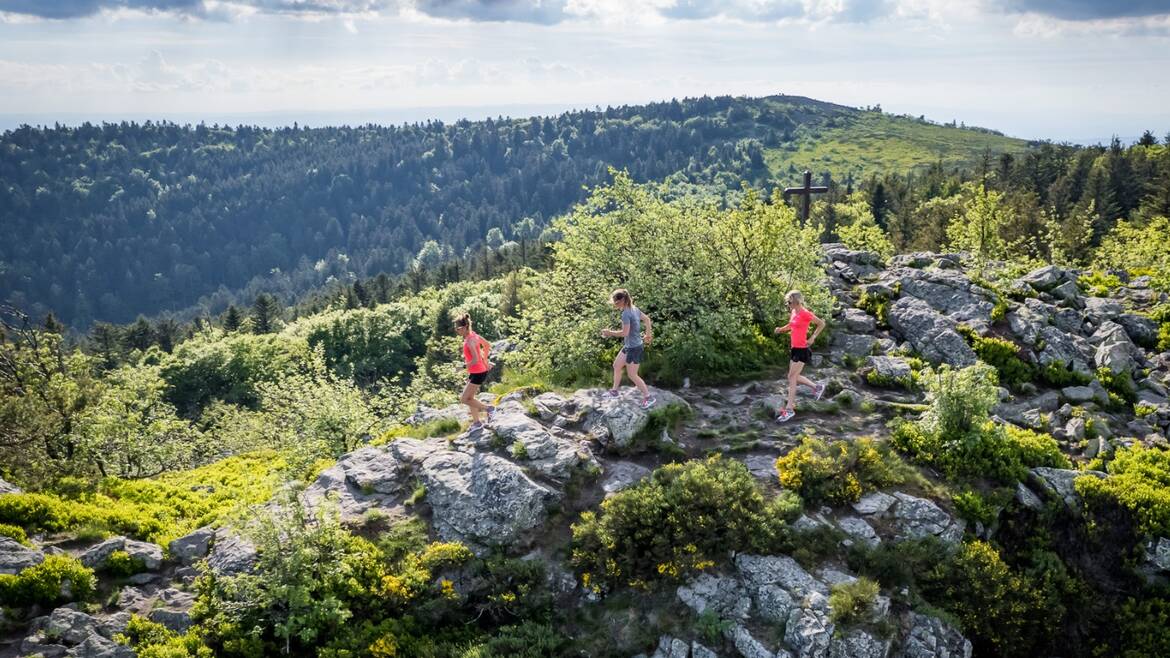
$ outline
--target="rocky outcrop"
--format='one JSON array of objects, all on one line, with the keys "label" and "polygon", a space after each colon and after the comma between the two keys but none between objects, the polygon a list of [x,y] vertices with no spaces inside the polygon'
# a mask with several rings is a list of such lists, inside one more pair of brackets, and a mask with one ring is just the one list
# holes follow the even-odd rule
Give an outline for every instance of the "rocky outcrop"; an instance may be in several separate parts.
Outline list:
[{"label": "rocky outcrop", "polygon": [[0,536],[0,575],[15,575],[28,568],[44,562],[44,555],[41,551],[27,547],[9,537]]},{"label": "rocky outcrop", "polygon": [[634,389],[626,388],[616,397],[607,397],[603,389],[579,390],[563,404],[554,425],[560,427],[581,427],[586,434],[607,449],[620,452],[632,449],[635,438],[645,429],[654,410],[675,407],[682,409],[686,413],[690,413],[690,405],[682,398],[668,391],[651,388],[651,395],[657,400],[651,409],[642,409],[639,403],[640,396]]},{"label": "rocky outcrop", "polygon": [[22,490],[18,487],[0,478],[0,495],[9,494],[22,493]]},{"label": "rocky outcrop", "polygon": [[1036,467],[1030,470],[1029,480],[1037,490],[1045,493],[1054,499],[1062,503],[1068,508],[1074,510],[1079,508],[1080,497],[1075,488],[1075,481],[1079,476],[1105,478],[1108,474],[1098,471],[1083,471],[1045,467]]},{"label": "rocky outcrop", "polygon": [[258,556],[256,546],[238,533],[226,528],[220,528],[215,534],[212,544],[211,551],[207,559],[207,565],[213,572],[219,575],[234,575],[250,572],[254,567]]},{"label": "rocky outcrop", "polygon": [[899,540],[935,537],[947,544],[956,544],[962,540],[965,524],[962,520],[953,518],[932,501],[900,492],[896,492],[891,495],[875,491],[853,504],[853,509],[864,519],[873,524],[889,524],[893,532],[893,539]]},{"label": "rocky outcrop", "polygon": [[190,565],[207,556],[209,552],[211,542],[216,532],[211,527],[204,527],[195,530],[184,536],[171,541],[168,545],[168,551],[171,557],[184,565]]},{"label": "rocky outcrop", "polygon": [[889,307],[889,322],[894,332],[903,340],[910,344],[926,359],[934,363],[944,363],[959,367],[964,367],[975,363],[976,355],[964,339],[956,331],[957,323],[931,308],[925,301],[912,297],[902,297]]},{"label": "rocky outcrop", "polygon": [[86,566],[93,568],[99,568],[105,564],[111,554],[120,551],[127,553],[133,559],[139,561],[147,571],[155,571],[161,566],[163,558],[163,551],[161,547],[155,544],[133,540],[124,537],[118,536],[106,540],[87,549],[80,557],[80,561]]},{"label": "rocky outcrop", "polygon": [[116,643],[113,639],[116,635],[125,631],[129,618],[129,614],[119,614],[106,617],[96,617],[68,607],[60,607],[36,624],[37,631],[23,640],[20,647],[22,656],[68,656],[80,658],[131,658],[136,654],[129,647]]},{"label": "rocky outcrop", "polygon": [[525,408],[519,402],[510,402],[499,405],[490,422],[490,433],[510,447],[513,457],[518,461],[551,479],[565,481],[583,461],[591,460],[591,456],[574,440],[553,434],[541,423],[527,416]]},{"label": "rocky outcrop", "polygon": [[904,624],[904,638],[893,658],[972,658],[973,646],[956,629],[936,618],[912,612],[907,617]]}]

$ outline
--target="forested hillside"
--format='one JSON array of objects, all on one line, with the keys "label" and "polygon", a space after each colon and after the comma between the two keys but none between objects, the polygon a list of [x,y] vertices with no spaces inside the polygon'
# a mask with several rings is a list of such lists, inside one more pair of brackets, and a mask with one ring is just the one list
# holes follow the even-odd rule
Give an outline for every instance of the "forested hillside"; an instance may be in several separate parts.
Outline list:
[{"label": "forested hillside", "polygon": [[[548,221],[582,199],[584,188],[602,182],[609,166],[628,170],[636,180],[695,184],[716,192],[738,189],[741,179],[761,187],[793,182],[805,166],[845,184],[876,173],[911,173],[934,165],[945,175],[1008,151],[1021,157],[1028,145],[987,131],[947,127],[795,97],[703,98],[564,114],[556,117],[406,125],[273,130],[243,127],[114,124],[18,129],[0,136],[0,222],[6,237],[0,244],[0,297],[41,316],[50,310],[68,324],[83,330],[94,320],[120,322],[203,304],[206,312],[219,313],[232,301],[250,302],[259,291],[273,292],[286,301],[329,280],[398,272],[433,265],[485,242],[536,240]],[[1065,173],[1067,162],[1047,160],[1042,185]],[[1085,181],[1074,171],[1073,202]]]}]

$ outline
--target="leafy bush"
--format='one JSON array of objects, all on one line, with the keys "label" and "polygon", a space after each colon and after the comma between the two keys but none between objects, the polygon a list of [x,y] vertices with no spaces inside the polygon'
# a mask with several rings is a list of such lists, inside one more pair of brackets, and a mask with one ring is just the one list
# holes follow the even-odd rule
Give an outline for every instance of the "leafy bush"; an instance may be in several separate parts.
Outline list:
[{"label": "leafy bush", "polygon": [[1166,236],[1170,234],[1170,217],[1156,216],[1144,222],[1120,221],[1104,238],[1094,257],[1094,263],[1100,269],[1105,269],[1122,267],[1135,275],[1148,274],[1154,287],[1164,291],[1170,291],[1170,252],[1166,248]]},{"label": "leafy bush", "polygon": [[841,625],[848,626],[868,621],[873,615],[873,607],[880,590],[878,583],[870,578],[862,577],[854,581],[839,583],[832,586],[829,599],[830,617],[834,623]]},{"label": "leafy bush", "polygon": [[1155,597],[1140,599],[1131,597],[1125,600],[1116,613],[1116,617],[1109,626],[1115,645],[1111,647],[1101,647],[1097,655],[1114,655],[1123,658],[1141,658],[1170,655],[1170,600]]},{"label": "leafy bush", "polygon": [[223,460],[201,468],[144,480],[125,480],[110,478],[101,481],[93,493],[79,493],[77,499],[71,500],[49,494],[27,493],[0,496],[0,522],[19,526],[29,531],[59,532],[84,528],[104,530],[162,544],[204,525],[213,524],[230,517],[243,506],[264,502],[270,498],[286,462],[275,452],[260,451]]},{"label": "leafy bush", "polygon": [[974,490],[966,490],[952,495],[952,501],[959,516],[972,524],[981,523],[985,526],[989,526],[994,523],[1000,511],[1010,500],[1014,493],[1012,489],[1003,489],[986,495]]},{"label": "leafy bush", "polygon": [[775,461],[781,486],[797,491],[806,502],[813,505],[825,502],[831,505],[842,505],[857,501],[867,492],[883,487],[902,483],[905,479],[902,472],[906,465],[884,445],[866,438],[828,443],[812,437],[805,437],[800,445]]},{"label": "leafy bush", "polygon": [[1076,489],[1090,509],[1101,505],[1117,505],[1129,511],[1141,532],[1158,536],[1170,536],[1170,451],[1155,447],[1147,448],[1135,443],[1132,447],[1117,450],[1106,468],[1111,477],[1104,479],[1088,476],[1078,477],[1075,482]]},{"label": "leafy bush", "polygon": [[1035,368],[1020,357],[1021,348],[1010,341],[998,338],[981,336],[965,326],[960,326],[959,331],[965,338],[980,359],[997,370],[999,381],[1013,389],[1018,389],[1022,385],[1035,379]]},{"label": "leafy bush", "polygon": [[15,540],[20,543],[25,545],[29,545],[27,534],[22,527],[15,525],[0,523],[0,537],[8,537]]},{"label": "leafy bush", "polygon": [[1080,289],[1090,296],[1099,297],[1105,297],[1109,296],[1122,285],[1120,278],[1113,274],[1106,273],[1099,270],[1094,270],[1089,273],[1079,276],[1077,282]]},{"label": "leafy bush", "polygon": [[116,578],[127,577],[141,572],[145,570],[145,565],[142,560],[131,556],[124,551],[119,550],[110,554],[104,563],[100,566],[100,570],[104,573]]},{"label": "leafy bush", "polygon": [[886,297],[864,291],[858,297],[857,307],[874,317],[880,327],[889,327],[888,315],[890,300]]},{"label": "leafy bush", "polygon": [[184,634],[177,633],[158,623],[150,621],[137,615],[132,615],[125,631],[114,638],[121,643],[133,647],[138,658],[214,658],[214,652],[203,644],[196,631],[192,630]]},{"label": "leafy bush", "polygon": [[1108,392],[1111,406],[1116,409],[1131,407],[1137,401],[1136,388],[1130,375],[1126,372],[1115,374],[1108,368],[1102,367],[1097,370],[1097,379]]},{"label": "leafy bush", "polygon": [[700,380],[719,380],[783,361],[784,349],[771,336],[771,329],[783,315],[783,296],[789,288],[801,288],[813,309],[827,310],[831,302],[823,285],[824,273],[817,262],[821,253],[815,227],[801,228],[791,210],[777,198],[767,202],[752,190],[745,191],[740,206],[726,210],[695,199],[668,200],[659,188],[635,184],[626,173],[615,173],[612,184],[595,190],[588,200],[555,224],[564,239],[554,245],[554,269],[546,276],[536,301],[524,316],[532,332],[522,359],[526,365],[561,382],[594,381],[605,374],[619,343],[599,338],[599,330],[616,322],[606,295],[617,286],[628,288],[636,304],[654,320],[654,340],[646,354],[646,371],[662,381],[679,382],[685,376]]},{"label": "leafy bush", "polygon": [[296,322],[285,329],[283,334],[305,339],[310,348],[321,347],[327,365],[338,376],[351,379],[361,385],[368,385],[378,381],[414,371],[415,359],[425,353],[431,329],[426,319],[426,304],[400,302],[381,305],[374,309],[339,310],[314,315]]},{"label": "leafy bush", "polygon": [[918,462],[937,468],[951,477],[983,477],[1010,484],[1024,478],[1028,468],[1038,466],[1069,467],[1069,462],[1060,450],[1057,442],[1049,435],[1007,425],[997,425],[989,419],[990,410],[998,399],[995,372],[990,366],[980,363],[956,372],[944,367],[938,375],[926,379],[931,392],[930,407],[918,422],[900,421],[894,427],[892,441],[895,446]]},{"label": "leafy bush", "polygon": [[19,575],[0,575],[0,605],[19,607],[34,605],[52,606],[69,601],[84,601],[91,597],[95,591],[96,581],[93,570],[84,566],[76,559],[63,555],[47,555],[42,563],[25,569]]},{"label": "leafy bush", "polygon": [[602,502],[600,512],[584,512],[572,528],[573,537],[572,562],[582,574],[584,587],[600,592],[605,586],[642,585],[661,578],[675,579],[693,571],[708,568],[731,552],[774,541],[785,520],[796,510],[787,498],[768,504],[743,463],[716,455],[703,460],[661,466],[648,478]]},{"label": "leafy bush", "polygon": [[1040,381],[1052,387],[1060,388],[1071,386],[1087,385],[1092,380],[1091,376],[1073,370],[1071,364],[1050,363],[1037,369],[1037,376]]},{"label": "leafy bush", "polygon": [[857,193],[846,203],[834,204],[838,225],[836,231],[841,242],[850,249],[877,253],[884,260],[889,259],[894,253],[894,247],[886,233],[876,222],[868,202],[862,193]]}]

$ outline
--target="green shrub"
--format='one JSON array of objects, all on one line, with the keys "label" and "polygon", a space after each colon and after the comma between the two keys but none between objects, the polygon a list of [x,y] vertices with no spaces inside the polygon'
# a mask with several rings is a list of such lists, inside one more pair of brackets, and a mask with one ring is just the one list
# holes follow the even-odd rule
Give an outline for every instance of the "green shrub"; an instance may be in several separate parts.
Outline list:
[{"label": "green shrub", "polygon": [[502,627],[481,646],[462,655],[466,658],[551,658],[567,655],[571,642],[556,628],[550,624],[531,622],[524,622],[519,624]]},{"label": "green shrub", "polygon": [[1102,480],[1092,476],[1083,476],[1076,479],[1075,486],[1087,506],[1093,508],[1102,505],[1117,505],[1129,511],[1141,532],[1157,536],[1170,536],[1170,451],[1155,447],[1147,448],[1135,443],[1132,447],[1117,450],[1106,468],[1111,477]]},{"label": "green shrub", "polygon": [[833,505],[844,505],[859,500],[865,493],[883,487],[902,483],[905,479],[904,474],[905,466],[897,456],[884,445],[866,438],[828,443],[812,437],[805,437],[800,445],[775,461],[781,486],[796,491],[808,504],[815,505],[823,502]]},{"label": "green shrub", "polygon": [[[398,302],[380,305],[374,309],[339,310],[316,314],[297,321],[284,330],[284,334],[305,339],[311,348],[321,346],[327,365],[339,376],[353,380],[360,385],[369,385],[383,379],[390,379],[401,373],[414,372],[415,359],[425,354],[431,329],[427,321],[426,306],[418,303]],[[483,328],[477,316],[477,328]]]},{"label": "green shrub", "polygon": [[27,568],[17,575],[0,575],[0,605],[19,607],[34,605],[52,606],[69,601],[83,601],[89,599],[95,591],[96,581],[93,570],[84,566],[76,559],[63,555],[48,555],[41,564]]},{"label": "green shrub", "polygon": [[27,546],[30,545],[28,539],[27,534],[22,527],[15,525],[0,523],[0,536],[4,537],[8,537],[17,541],[18,542]]},{"label": "green shrub", "polygon": [[857,308],[861,309],[876,319],[879,327],[885,328],[889,328],[888,315],[890,301],[887,297],[863,291],[859,296],[857,304]]},{"label": "green shrub", "polygon": [[832,586],[829,599],[830,617],[834,623],[845,626],[853,625],[869,621],[873,615],[873,607],[880,590],[878,583],[870,578],[862,577],[854,581],[839,583]]},{"label": "green shrub", "polygon": [[1108,629],[1114,641],[1115,646],[1101,646],[1096,655],[1112,655],[1121,658],[1141,658],[1170,655],[1170,600],[1155,597],[1140,599],[1131,597],[1125,600],[1117,611],[1114,619]]},{"label": "green shrub", "polygon": [[642,586],[662,578],[673,579],[713,566],[730,552],[774,542],[784,522],[795,511],[789,499],[782,499],[768,504],[743,463],[716,455],[703,460],[661,466],[647,479],[603,501],[599,512],[584,512],[573,528],[572,562],[581,573],[584,587],[600,593],[605,586]]},{"label": "green shrub", "polygon": [[1113,373],[1109,368],[1102,367],[1097,370],[1097,379],[1108,392],[1111,406],[1116,409],[1130,408],[1137,401],[1136,388],[1129,373],[1125,372],[1118,374]]},{"label": "green shrub", "polygon": [[1087,295],[1097,297],[1106,297],[1111,295],[1115,291],[1121,287],[1122,283],[1119,277],[1115,275],[1106,273],[1099,270],[1094,270],[1089,273],[1079,276],[1077,282],[1079,288]]},{"label": "green shrub", "polygon": [[998,401],[998,380],[995,369],[985,364],[977,364],[957,371],[945,365],[933,374],[922,377],[929,394],[930,407],[923,417],[923,427],[942,436],[949,441],[968,433],[986,421],[992,409]]},{"label": "green shrub", "polygon": [[866,373],[866,380],[869,385],[880,388],[902,388],[906,390],[912,390],[914,387],[914,379],[913,374],[903,377],[891,377],[887,375],[882,375],[875,369]]},{"label": "green shrub", "polygon": [[984,337],[961,325],[958,330],[965,338],[980,359],[997,370],[999,381],[1013,389],[1018,389],[1022,385],[1035,379],[1035,369],[1020,357],[1021,348],[1010,341],[993,337]]},{"label": "green shrub", "polygon": [[1004,489],[985,496],[976,490],[965,490],[953,495],[952,501],[959,516],[972,524],[979,523],[990,527],[998,517],[1001,510],[1010,500],[1014,492],[1010,489]]},{"label": "green shrub", "polygon": [[214,654],[211,649],[204,645],[195,630],[182,634],[177,633],[158,623],[147,620],[137,615],[133,615],[123,633],[114,638],[120,643],[132,647],[139,658],[213,658]]},{"label": "green shrub", "polygon": [[104,563],[100,566],[100,570],[104,573],[115,578],[127,577],[145,571],[145,565],[142,560],[131,556],[124,551],[115,551],[108,556]]},{"label": "green shrub", "polygon": [[1050,386],[1058,388],[1086,385],[1092,381],[1091,376],[1073,370],[1071,364],[1050,363],[1039,368],[1036,374],[1040,381]]}]

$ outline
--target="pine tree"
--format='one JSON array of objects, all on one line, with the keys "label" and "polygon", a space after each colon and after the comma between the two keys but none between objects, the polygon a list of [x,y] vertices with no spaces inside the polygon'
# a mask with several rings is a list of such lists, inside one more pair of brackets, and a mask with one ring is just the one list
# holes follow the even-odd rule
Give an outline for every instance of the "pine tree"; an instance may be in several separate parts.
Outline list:
[{"label": "pine tree", "polygon": [[107,370],[116,367],[121,357],[121,339],[119,329],[110,323],[96,322],[91,329],[88,341],[91,351],[97,354],[101,359],[102,368]]},{"label": "pine tree", "polygon": [[154,331],[156,342],[163,351],[170,353],[179,339],[181,333],[181,329],[178,323],[172,318],[166,317],[158,322],[155,326]]},{"label": "pine tree", "polygon": [[243,321],[241,314],[234,304],[229,306],[224,316],[222,324],[224,330],[228,332],[235,332],[239,329]]},{"label": "pine tree", "polygon": [[66,328],[64,324],[60,322],[52,312],[49,312],[45,317],[43,323],[43,329],[47,332],[60,335],[64,334]]},{"label": "pine tree", "polygon": [[257,334],[264,334],[273,332],[280,313],[279,304],[273,296],[266,293],[260,293],[255,299],[252,310],[253,332]]},{"label": "pine tree", "polygon": [[352,287],[352,291],[358,302],[361,307],[372,307],[372,296],[365,286],[363,286],[360,280],[359,281],[355,281]]},{"label": "pine tree", "polygon": [[139,316],[137,320],[124,331],[122,338],[123,347],[128,351],[133,350],[145,351],[155,343],[155,336],[154,331],[149,322],[144,317]]}]

